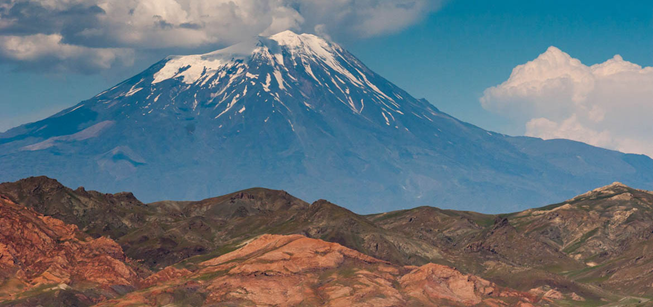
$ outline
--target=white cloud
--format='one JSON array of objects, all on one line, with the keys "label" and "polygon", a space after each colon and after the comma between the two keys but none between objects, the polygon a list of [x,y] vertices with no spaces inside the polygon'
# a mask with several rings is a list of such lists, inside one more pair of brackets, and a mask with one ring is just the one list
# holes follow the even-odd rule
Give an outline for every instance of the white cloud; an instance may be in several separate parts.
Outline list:
[{"label": "white cloud", "polygon": [[[13,0],[0,4],[0,38],[5,41],[18,40],[29,41],[36,37],[51,39],[60,38],[58,43],[61,53],[70,54],[73,47],[86,48],[87,54],[92,50],[106,55],[107,50],[118,50],[131,49],[137,52],[171,48],[181,48],[190,52],[195,48],[222,47],[256,35],[269,35],[288,29],[303,32],[316,32],[336,38],[373,36],[400,30],[417,22],[433,11],[439,8],[441,0],[261,0]],[[4,57],[5,61],[26,62],[35,61],[38,57],[15,57]],[[2,46],[0,52],[13,53]]]},{"label": "white cloud", "polygon": [[44,35],[46,34],[35,34],[27,36],[0,36],[0,59],[4,59],[26,63],[26,65],[34,65],[45,66],[57,71],[67,71],[84,72],[89,69],[105,69],[110,68],[113,64],[118,62],[130,65],[133,58],[133,51],[121,49],[97,48],[90,48],[66,44],[62,42],[62,36],[58,34]]},{"label": "white cloud", "polygon": [[548,139],[555,138],[567,138],[594,145],[627,152],[646,154],[653,157],[653,67],[643,67],[624,60],[621,56],[617,55],[603,63],[588,66],[553,46],[546,51],[534,60],[514,68],[509,79],[500,85],[487,89],[480,101],[485,109],[504,115],[525,126],[527,135]]}]

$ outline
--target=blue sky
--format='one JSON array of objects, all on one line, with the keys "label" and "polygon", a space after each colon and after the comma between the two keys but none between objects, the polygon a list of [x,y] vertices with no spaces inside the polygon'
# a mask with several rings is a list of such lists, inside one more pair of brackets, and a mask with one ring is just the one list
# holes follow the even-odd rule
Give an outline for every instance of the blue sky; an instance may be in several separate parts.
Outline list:
[{"label": "blue sky", "polygon": [[[484,96],[484,91],[507,80],[515,67],[533,60],[552,46],[587,65],[602,63],[618,54],[626,61],[645,67],[653,65],[653,1],[486,1],[450,0],[439,7],[424,7],[431,12],[424,16],[414,13],[403,17],[395,28],[382,29],[371,34],[347,35],[349,27],[359,29],[358,24],[343,22],[344,27],[331,26],[334,38],[358,57],[371,68],[417,97],[424,97],[447,113],[487,129],[510,134],[550,135],[574,138],[592,143],[587,133],[577,136],[561,130],[563,120],[580,114],[567,114],[557,121],[549,114],[531,114],[517,118],[490,106],[483,107],[479,99]],[[163,45],[159,47],[141,48],[131,63],[103,68],[92,66],[79,71],[69,69],[59,70],[41,70],[24,65],[14,58],[0,57],[0,114],[0,131],[16,125],[43,117],[88,98],[139,72],[170,52],[210,51],[211,45],[187,49]],[[528,130],[527,124],[542,117],[557,125],[555,131]],[[630,150],[611,141],[604,144],[597,140],[595,145]],[[608,128],[601,126],[582,124],[583,129],[590,128],[599,134]],[[650,98],[647,93],[635,98],[645,102],[634,106],[635,111]],[[536,97],[520,97],[520,101],[541,101]],[[612,140],[620,136],[613,131],[607,131],[612,133]],[[46,66],[47,62],[34,62]]]},{"label": "blue sky", "polygon": [[502,117],[484,110],[479,102],[484,90],[506,80],[515,66],[528,62],[547,50],[548,46],[555,46],[588,64],[603,62],[618,53],[627,60],[645,66],[653,66],[653,1],[463,1],[450,1],[441,11],[430,15],[426,20],[413,27],[393,35],[349,43],[347,47],[377,72],[417,97],[424,97],[441,109],[458,118],[491,130],[517,134],[523,133],[522,127],[511,127],[511,123]]}]

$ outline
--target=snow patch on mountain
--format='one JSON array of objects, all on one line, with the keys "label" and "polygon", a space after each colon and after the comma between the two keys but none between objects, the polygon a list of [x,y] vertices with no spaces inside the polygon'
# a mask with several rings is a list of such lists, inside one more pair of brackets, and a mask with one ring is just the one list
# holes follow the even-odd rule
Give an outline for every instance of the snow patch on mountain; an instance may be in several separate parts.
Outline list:
[{"label": "snow patch on mountain", "polygon": [[220,68],[224,67],[228,62],[226,62],[221,59],[205,59],[200,55],[193,55],[191,56],[187,56],[171,59],[159,72],[155,74],[153,84],[159,83],[168,79],[181,77],[182,81],[187,84],[193,84],[206,73],[216,71]]},{"label": "snow patch on mountain", "polygon": [[[297,75],[300,68],[302,73],[333,94],[339,92],[337,99],[356,113],[361,114],[364,102],[360,99],[360,105],[354,102],[350,88],[358,88],[364,93],[371,92],[377,97],[376,102],[382,104],[388,112],[401,113],[399,104],[389,95],[372,82],[363,70],[368,71],[358,60],[348,55],[342,47],[311,34],[296,34],[291,31],[285,31],[266,38],[260,37],[254,40],[206,54],[168,57],[166,64],[154,74],[153,86],[169,79],[177,79],[187,85],[198,85],[204,87],[207,83],[209,88],[222,87],[220,91],[211,94],[211,98],[222,97],[216,107],[233,95],[225,90],[241,83],[246,82],[253,86],[260,85],[263,91],[272,93],[276,89],[271,89],[272,80],[276,81],[276,88],[291,96],[292,89],[301,77]],[[139,90],[132,88],[125,96],[135,94]],[[233,102],[215,118],[217,118],[233,106]],[[273,68],[266,71],[258,71],[262,66]],[[390,93],[395,97],[403,97],[397,93]],[[306,93],[302,92],[302,96],[307,97]],[[278,93],[273,93],[279,99]],[[315,74],[319,70],[321,75]],[[293,65],[287,67],[287,63]]]},{"label": "snow patch on mountain", "polygon": [[257,41],[247,41],[236,45],[209,53],[198,55],[174,56],[169,57],[166,65],[155,74],[152,84],[156,84],[170,79],[181,78],[184,83],[189,84],[193,84],[204,76],[209,77],[213,75],[222,68],[233,63],[237,60],[244,60],[250,56],[257,45]]}]

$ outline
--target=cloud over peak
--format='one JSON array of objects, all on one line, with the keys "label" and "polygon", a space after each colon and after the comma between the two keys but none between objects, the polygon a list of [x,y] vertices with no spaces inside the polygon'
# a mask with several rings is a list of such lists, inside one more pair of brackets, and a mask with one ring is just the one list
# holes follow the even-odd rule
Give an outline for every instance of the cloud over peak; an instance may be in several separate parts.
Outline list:
[{"label": "cloud over peak", "polygon": [[514,68],[509,79],[497,86],[486,89],[480,101],[485,109],[501,114],[525,125],[527,135],[546,139],[557,138],[566,138],[588,143],[594,145],[627,152],[646,154],[653,157],[653,121],[650,116],[653,112],[653,67],[645,67],[626,61],[619,54],[602,63],[588,66],[555,47],[552,47],[532,61]]},{"label": "cloud over peak", "polygon": [[[269,35],[286,30],[316,33],[337,38],[373,36],[400,30],[417,22],[440,7],[440,0],[339,0],[335,1],[313,0],[10,0],[0,3],[0,62],[11,62],[22,68],[38,68],[45,58],[59,63],[50,66],[65,70],[91,71],[118,64],[127,64],[136,52],[172,48],[190,49],[204,47],[222,47],[258,35]],[[35,51],[29,56],[19,56],[16,47]],[[79,57],[80,63],[73,63]],[[50,48],[49,52],[39,52]]]}]

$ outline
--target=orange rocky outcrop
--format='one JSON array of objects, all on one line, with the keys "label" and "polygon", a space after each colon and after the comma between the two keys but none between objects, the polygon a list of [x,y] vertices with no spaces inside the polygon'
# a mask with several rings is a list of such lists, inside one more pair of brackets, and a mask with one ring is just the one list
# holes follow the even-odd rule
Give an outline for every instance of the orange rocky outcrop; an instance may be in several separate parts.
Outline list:
[{"label": "orange rocky outcrop", "polygon": [[172,266],[170,266],[156,273],[151,275],[145,279],[140,284],[141,288],[147,288],[156,285],[163,284],[172,280],[178,279],[192,274],[192,272],[186,269],[178,269]]},{"label": "orange rocky outcrop", "polygon": [[457,302],[466,305],[475,305],[480,303],[488,297],[508,298],[511,297],[532,301],[536,301],[536,296],[530,296],[524,293],[499,287],[495,284],[474,275],[466,275],[453,268],[436,264],[426,264],[401,277],[399,281],[403,289],[404,293],[426,304],[435,300],[440,299]]},{"label": "orange rocky outcrop", "polygon": [[264,306],[268,305],[289,306],[303,305],[358,306],[446,305],[457,306],[481,305],[496,306],[518,305],[526,306],[535,301],[535,296],[500,287],[488,281],[472,275],[465,275],[455,269],[440,265],[430,264],[419,267],[403,267],[373,258],[335,243],[330,243],[297,235],[284,236],[278,235],[263,235],[235,251],[200,263],[197,270],[191,274],[177,269],[170,269],[161,276],[181,276],[177,278],[162,278],[144,291],[129,294],[120,299],[105,302],[106,305],[118,305],[175,303],[174,294],[184,290],[201,294],[203,304],[249,305]]},{"label": "orange rocky outcrop", "polygon": [[11,299],[38,286],[53,285],[60,289],[65,289],[80,283],[100,288],[118,285],[133,288],[139,277],[126,262],[126,258],[120,246],[112,240],[103,237],[94,239],[78,230],[76,226],[67,224],[57,219],[39,214],[32,210],[16,204],[0,194],[0,286],[0,301]]}]

